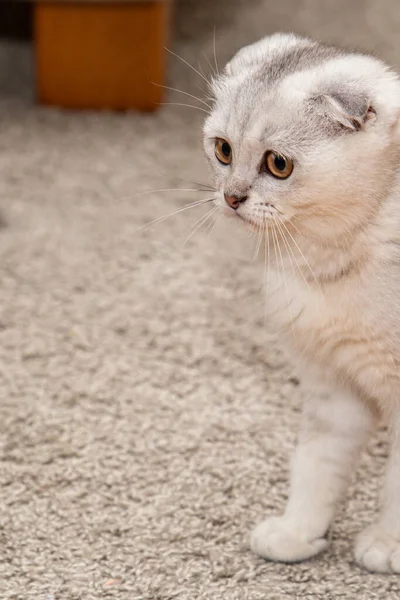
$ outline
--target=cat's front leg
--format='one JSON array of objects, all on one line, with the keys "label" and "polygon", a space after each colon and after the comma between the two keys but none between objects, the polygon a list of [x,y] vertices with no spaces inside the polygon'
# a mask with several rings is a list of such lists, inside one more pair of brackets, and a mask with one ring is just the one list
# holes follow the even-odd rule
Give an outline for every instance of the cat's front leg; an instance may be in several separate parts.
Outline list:
[{"label": "cat's front leg", "polygon": [[400,573],[400,407],[392,414],[391,441],[391,447],[384,488],[382,509],[377,523],[369,527],[358,536],[355,547],[355,556],[358,563],[370,571],[385,573]]},{"label": "cat's front leg", "polygon": [[290,493],[286,510],[282,516],[269,518],[256,527],[251,536],[251,547],[254,552],[263,557],[274,561],[293,562],[307,559],[326,549],[329,542],[325,537],[333,520],[338,502],[344,494],[358,457],[371,429],[373,416],[369,409],[359,400],[345,390],[332,390],[327,385],[319,383],[312,391],[312,395],[304,402],[303,420],[298,443],[292,463]]}]

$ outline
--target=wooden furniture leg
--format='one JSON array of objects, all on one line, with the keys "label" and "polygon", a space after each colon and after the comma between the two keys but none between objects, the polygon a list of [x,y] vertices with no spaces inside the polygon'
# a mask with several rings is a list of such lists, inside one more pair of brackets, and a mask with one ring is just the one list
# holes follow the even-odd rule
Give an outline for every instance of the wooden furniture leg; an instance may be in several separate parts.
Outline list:
[{"label": "wooden furniture leg", "polygon": [[75,0],[71,1],[37,0],[35,4],[35,33],[37,98],[40,103],[75,109],[105,109],[122,110],[126,109],[155,110],[163,97],[163,89],[157,86],[164,85],[166,55],[164,47],[167,43],[170,4],[169,0],[125,1],[102,0],[94,1]]}]

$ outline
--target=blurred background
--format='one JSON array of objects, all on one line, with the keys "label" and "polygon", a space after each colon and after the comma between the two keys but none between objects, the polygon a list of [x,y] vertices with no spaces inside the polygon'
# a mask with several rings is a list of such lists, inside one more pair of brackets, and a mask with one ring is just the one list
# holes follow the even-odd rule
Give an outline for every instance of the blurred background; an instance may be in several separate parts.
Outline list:
[{"label": "blurred background", "polygon": [[[219,220],[212,231],[207,226],[195,231],[204,208],[185,210],[151,228],[141,228],[148,222],[210,195],[201,185],[210,183],[202,151],[201,135],[206,81],[215,69],[220,69],[238,48],[274,31],[292,31],[376,53],[397,68],[400,62],[400,2],[394,0],[177,0],[168,6],[161,2],[0,2],[0,439],[1,443],[0,494],[0,597],[5,599],[78,600],[113,598],[120,600],[314,598],[398,598],[398,579],[362,573],[352,563],[350,539],[372,518],[386,452],[384,433],[373,440],[364,458],[361,476],[333,533],[332,551],[305,565],[272,565],[250,555],[247,532],[266,514],[282,509],[287,491],[287,465],[298,422],[301,379],[280,351],[279,340],[264,319],[261,266],[252,262],[253,242]],[[150,81],[185,92],[163,91]]]}]

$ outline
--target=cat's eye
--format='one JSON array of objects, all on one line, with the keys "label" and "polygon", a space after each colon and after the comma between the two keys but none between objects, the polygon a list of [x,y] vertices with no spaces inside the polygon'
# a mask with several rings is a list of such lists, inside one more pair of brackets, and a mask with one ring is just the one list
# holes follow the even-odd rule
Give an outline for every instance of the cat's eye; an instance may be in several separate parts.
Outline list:
[{"label": "cat's eye", "polygon": [[215,154],[217,159],[223,164],[227,165],[231,164],[232,160],[232,149],[230,145],[227,141],[222,138],[216,138],[215,143]]},{"label": "cat's eye", "polygon": [[291,174],[293,170],[293,162],[289,159],[272,151],[268,151],[265,156],[265,166],[270,173],[277,178],[284,179],[288,178]]}]

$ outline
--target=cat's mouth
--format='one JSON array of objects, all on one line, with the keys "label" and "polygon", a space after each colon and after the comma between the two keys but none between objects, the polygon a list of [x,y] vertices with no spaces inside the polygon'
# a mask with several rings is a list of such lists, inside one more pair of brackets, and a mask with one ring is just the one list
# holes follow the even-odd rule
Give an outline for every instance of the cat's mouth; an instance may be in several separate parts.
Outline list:
[{"label": "cat's mouth", "polygon": [[222,208],[223,213],[227,218],[232,219],[239,218],[244,224],[248,228],[254,231],[267,230],[282,221],[287,221],[288,217],[274,203],[263,200],[260,198],[237,198],[238,202],[230,202],[236,198],[235,196],[230,197],[222,193],[222,198],[218,202]]}]

